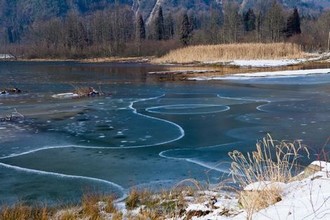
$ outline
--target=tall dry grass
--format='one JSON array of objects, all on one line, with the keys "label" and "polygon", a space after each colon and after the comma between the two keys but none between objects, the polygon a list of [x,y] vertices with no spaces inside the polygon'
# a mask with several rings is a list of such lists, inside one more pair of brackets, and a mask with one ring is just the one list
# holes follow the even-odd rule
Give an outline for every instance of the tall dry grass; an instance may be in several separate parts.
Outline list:
[{"label": "tall dry grass", "polygon": [[205,62],[209,62],[216,61],[222,62],[229,61],[235,59],[268,59],[291,58],[300,58],[304,57],[304,53],[299,45],[290,43],[245,43],[241,44],[232,44],[210,45],[204,45],[192,46],[186,47],[171,51],[167,54],[159,58],[153,60],[153,62],[158,63],[182,63]]},{"label": "tall dry grass", "polygon": [[1,207],[0,212],[0,219],[8,220],[12,220],[23,219],[21,220],[28,219],[41,220],[45,220],[49,219],[49,214],[50,216],[51,211],[44,207],[39,208],[28,206],[21,204],[15,204],[17,205],[11,207],[7,206],[5,206]]},{"label": "tall dry grass", "polygon": [[285,183],[294,180],[294,176],[302,170],[298,163],[298,159],[304,156],[309,157],[309,150],[299,141],[295,141],[291,142],[287,141],[275,141],[269,134],[256,144],[256,150],[250,153],[244,154],[236,150],[229,153],[229,155],[233,161],[231,165],[231,173],[234,181],[243,189],[247,186],[253,183],[260,183],[258,189],[250,190],[244,190],[240,191],[240,203],[246,211],[248,215],[248,219],[251,219],[253,213],[277,202],[281,200],[281,195],[282,191],[280,183]]},{"label": "tall dry grass", "polygon": [[278,182],[283,182],[285,183],[291,180],[297,173],[301,167],[298,164],[298,159],[304,155],[309,156],[309,152],[306,146],[305,146],[299,141],[295,141],[291,142],[282,140],[282,141],[273,140],[269,134],[256,144],[256,150],[251,153],[244,154],[236,150],[229,153],[229,155],[233,161],[231,165],[231,173],[235,182],[239,183],[242,188],[252,183],[263,181]]}]

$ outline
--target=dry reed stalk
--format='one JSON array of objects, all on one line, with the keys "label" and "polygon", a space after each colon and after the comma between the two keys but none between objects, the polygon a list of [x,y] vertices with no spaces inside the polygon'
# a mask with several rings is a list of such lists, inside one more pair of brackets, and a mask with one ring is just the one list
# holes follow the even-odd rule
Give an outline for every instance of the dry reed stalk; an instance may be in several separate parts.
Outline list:
[{"label": "dry reed stalk", "polygon": [[123,213],[121,212],[115,212],[114,214],[113,212],[111,219],[114,220],[122,220],[123,218]]},{"label": "dry reed stalk", "polygon": [[252,219],[252,216],[254,212],[258,211],[278,202],[281,201],[281,192],[280,188],[273,187],[266,190],[248,191],[242,191],[240,194],[239,201],[240,205],[244,208],[247,214],[248,218],[248,219]]},{"label": "dry reed stalk", "polygon": [[237,59],[268,59],[291,58],[301,58],[305,56],[305,55],[300,46],[296,44],[288,43],[245,43],[241,44],[232,44],[210,45],[204,45],[192,46],[186,47],[171,51],[164,56],[153,60],[153,62],[158,63],[183,63],[204,62],[208,62],[212,61],[223,62],[232,60]]},{"label": "dry reed stalk", "polygon": [[139,205],[141,201],[140,200],[140,194],[136,189],[132,189],[129,194],[128,197],[127,197],[125,202],[127,209],[130,209],[131,210],[135,208]]},{"label": "dry reed stalk", "polygon": [[101,200],[99,195],[95,194],[85,194],[82,199],[82,210],[84,215],[89,217],[95,220],[101,219],[101,216],[98,203]]},{"label": "dry reed stalk", "polygon": [[69,211],[66,211],[62,214],[60,215],[58,219],[61,220],[76,220],[78,219],[77,214]]},{"label": "dry reed stalk", "polygon": [[108,213],[116,213],[117,211],[117,210],[114,204],[114,200],[115,200],[113,196],[107,196],[106,198],[105,196],[103,200],[105,203],[104,211]]},{"label": "dry reed stalk", "polygon": [[306,154],[309,158],[309,152],[306,146],[302,145],[301,141],[288,142],[286,141],[279,141],[273,140],[269,134],[261,141],[257,142],[256,147],[256,151],[245,155],[238,151],[229,152],[229,155],[233,161],[231,165],[231,173],[235,182],[239,183],[242,188],[252,183],[265,181],[276,182],[287,182],[292,179],[294,173],[296,173],[299,167],[298,164],[298,158],[302,157],[301,153]]},{"label": "dry reed stalk", "polygon": [[248,219],[252,219],[252,214],[257,211],[277,202],[281,200],[281,188],[278,182],[286,183],[292,180],[294,175],[298,173],[299,169],[298,160],[304,153],[309,158],[309,152],[306,146],[302,145],[301,141],[287,142],[289,141],[275,141],[269,134],[256,144],[256,150],[251,153],[244,154],[236,150],[229,153],[229,155],[233,161],[231,165],[231,173],[234,181],[243,189],[250,184],[258,182],[266,186],[265,188],[250,190],[244,190],[240,192],[240,203],[245,210],[246,210]]},{"label": "dry reed stalk", "polygon": [[17,204],[16,206],[10,207],[7,206],[1,207],[0,215],[0,219],[12,220],[21,219],[30,219],[41,220],[45,220],[49,219],[49,214],[47,208],[34,208],[21,204]]}]

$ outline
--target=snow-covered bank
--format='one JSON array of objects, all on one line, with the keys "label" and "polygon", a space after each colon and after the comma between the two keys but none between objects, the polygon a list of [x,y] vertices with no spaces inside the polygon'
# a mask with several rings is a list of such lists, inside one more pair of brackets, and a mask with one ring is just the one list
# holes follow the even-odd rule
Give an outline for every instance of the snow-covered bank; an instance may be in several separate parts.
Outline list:
[{"label": "snow-covered bank", "polygon": [[[215,198],[216,203],[211,207],[205,203],[199,203],[189,204],[187,209],[189,214],[193,212],[199,214],[199,216],[195,216],[191,219],[202,220],[212,220],[229,219],[240,220],[251,219],[255,220],[272,219],[330,219],[330,163],[322,161],[314,161],[305,172],[300,175],[308,176],[301,179],[287,183],[280,183],[281,193],[280,201],[268,207],[255,212],[248,214],[246,210],[241,209],[237,199],[225,200],[222,198]],[[245,188],[248,190],[260,190],[260,186],[264,184],[253,184]],[[186,219],[186,216],[185,216],[180,219]]]},{"label": "snow-covered bank", "polygon": [[[252,215],[252,219],[291,219],[330,219],[330,164],[322,161],[315,161],[311,164],[316,167],[314,168],[319,170],[310,176],[300,181],[294,181],[286,184],[283,188],[282,197],[281,201]],[[236,217],[240,220],[242,216],[246,215],[242,213],[242,214]]]},{"label": "snow-covered bank", "polygon": [[306,61],[306,59],[284,59],[282,60],[235,60],[229,63],[229,65],[231,65],[243,67],[276,67],[292,65],[298,64]]},{"label": "snow-covered bank", "polygon": [[5,60],[12,59],[16,59],[14,58],[16,57],[11,54],[0,54],[0,60]]},{"label": "snow-covered bank", "polygon": [[277,77],[293,77],[309,75],[316,74],[328,74],[330,73],[330,69],[311,69],[307,70],[296,70],[284,71],[264,72],[244,73],[240,73],[223,76],[214,76],[206,77],[202,76],[198,77],[193,77],[187,79],[191,80],[199,81],[208,80],[237,80],[254,78],[259,77],[270,77],[268,78]]},{"label": "snow-covered bank", "polygon": [[311,62],[324,60],[330,57],[330,53],[325,53],[323,54],[317,55],[313,55],[312,54],[310,58],[292,59],[261,59],[255,60],[251,59],[247,60],[239,60],[225,61],[227,62],[221,61],[208,61],[202,63],[206,64],[219,64],[231,66],[246,67],[261,67],[265,68],[266,67],[278,67],[294,65],[301,64],[307,62]]},{"label": "snow-covered bank", "polygon": [[247,67],[279,67],[284,66],[295,65],[301,63],[306,62],[306,59],[283,59],[275,60],[271,59],[273,60],[242,60],[222,61],[207,61],[202,63],[205,64],[218,64],[226,66],[230,66]]}]

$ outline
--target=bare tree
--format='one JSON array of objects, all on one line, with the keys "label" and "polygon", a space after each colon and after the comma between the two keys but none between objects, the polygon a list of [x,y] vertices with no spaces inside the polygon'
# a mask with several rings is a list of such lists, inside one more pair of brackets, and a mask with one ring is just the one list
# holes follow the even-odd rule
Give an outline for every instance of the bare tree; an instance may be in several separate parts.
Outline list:
[{"label": "bare tree", "polygon": [[232,43],[238,42],[239,36],[242,31],[242,20],[238,12],[239,12],[239,6],[237,3],[229,2],[228,0],[224,6],[224,15],[223,34],[225,42]]},{"label": "bare tree", "polygon": [[266,13],[265,17],[264,26],[263,25],[265,32],[265,37],[267,41],[276,42],[280,41],[283,39],[286,22],[285,24],[285,18],[283,9],[281,5],[280,5],[275,1],[274,1],[271,6]]}]

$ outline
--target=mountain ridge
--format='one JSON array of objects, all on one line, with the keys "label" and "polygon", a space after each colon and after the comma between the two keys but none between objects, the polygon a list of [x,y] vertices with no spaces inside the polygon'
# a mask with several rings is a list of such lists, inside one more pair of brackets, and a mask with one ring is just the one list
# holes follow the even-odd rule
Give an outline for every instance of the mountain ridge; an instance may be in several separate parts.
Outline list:
[{"label": "mountain ridge", "polygon": [[[199,11],[208,10],[213,7],[217,7],[221,8],[224,3],[229,1],[227,0],[42,0],[0,0],[0,26],[8,22],[8,20],[18,19],[22,23],[31,23],[36,20],[47,19],[54,17],[61,17],[66,16],[69,12],[74,11],[81,13],[91,13],[97,10],[102,10],[113,7],[115,4],[122,5],[128,5],[136,14],[141,13],[147,24],[151,21],[160,5],[166,11],[177,11],[182,10]],[[330,0],[277,0],[286,8],[292,8],[297,7],[303,14],[312,14],[319,13],[324,10],[330,8]],[[234,0],[240,7],[241,11],[245,11],[249,8],[255,7],[258,4],[266,4],[274,0]]]}]

